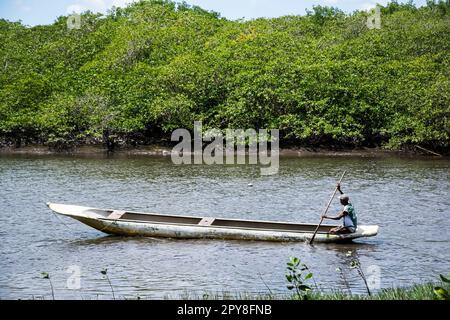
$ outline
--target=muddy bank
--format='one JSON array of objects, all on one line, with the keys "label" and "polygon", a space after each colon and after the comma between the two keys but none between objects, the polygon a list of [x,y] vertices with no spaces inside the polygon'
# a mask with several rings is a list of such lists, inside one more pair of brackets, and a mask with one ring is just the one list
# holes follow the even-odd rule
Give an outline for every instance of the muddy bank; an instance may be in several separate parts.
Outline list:
[{"label": "muddy bank", "polygon": [[[86,156],[103,156],[107,155],[122,156],[171,156],[171,148],[167,146],[157,145],[117,148],[112,152],[102,146],[92,145],[79,146],[70,149],[62,150],[52,149],[46,146],[40,145],[30,145],[19,148],[9,147],[0,147],[0,155],[63,155]],[[379,148],[334,149],[324,148],[314,148],[293,147],[289,148],[280,148],[280,156],[293,157],[352,157],[387,157],[391,156],[398,157],[425,157],[440,158],[436,155],[416,148],[401,150],[390,150]]]}]

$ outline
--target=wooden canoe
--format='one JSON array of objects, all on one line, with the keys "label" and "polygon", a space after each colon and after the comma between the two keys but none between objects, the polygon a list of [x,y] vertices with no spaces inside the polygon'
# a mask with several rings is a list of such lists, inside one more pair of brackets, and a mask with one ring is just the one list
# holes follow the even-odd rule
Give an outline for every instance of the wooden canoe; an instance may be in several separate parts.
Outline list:
[{"label": "wooden canoe", "polygon": [[[301,224],[285,222],[257,221],[229,219],[220,219],[204,217],[166,215],[124,211],[100,209],[69,205],[47,203],[48,207],[57,213],[77,220],[104,233],[123,236],[140,236],[187,239],[220,239],[243,240],[278,241],[309,241],[318,225],[312,224]],[[379,226],[359,226],[355,233],[343,235],[330,234],[330,229],[336,226],[322,225],[319,230],[314,242],[347,242],[357,238],[377,236]]]}]

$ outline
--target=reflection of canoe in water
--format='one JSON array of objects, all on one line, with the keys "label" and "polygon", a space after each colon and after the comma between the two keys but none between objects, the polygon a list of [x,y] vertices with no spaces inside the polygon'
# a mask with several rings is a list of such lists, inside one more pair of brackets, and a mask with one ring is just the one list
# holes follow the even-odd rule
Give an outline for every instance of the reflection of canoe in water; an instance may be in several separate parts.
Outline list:
[{"label": "reflection of canoe in water", "polygon": [[[310,239],[318,225],[260,221],[252,221],[229,219],[204,218],[188,216],[179,216],[143,213],[124,211],[106,210],[76,206],[48,203],[49,208],[59,214],[73,218],[89,226],[108,234],[127,236],[141,236],[188,239],[222,239],[245,240],[278,241],[305,241]],[[329,233],[334,226],[321,225],[314,241],[318,242],[341,242],[359,238],[377,236],[379,226],[359,226],[355,233],[344,235],[334,235]]]}]

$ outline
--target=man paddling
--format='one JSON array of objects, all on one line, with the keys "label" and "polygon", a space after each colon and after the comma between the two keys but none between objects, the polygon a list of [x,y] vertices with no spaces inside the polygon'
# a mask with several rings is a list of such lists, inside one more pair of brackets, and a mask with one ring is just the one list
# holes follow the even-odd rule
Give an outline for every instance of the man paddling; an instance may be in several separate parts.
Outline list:
[{"label": "man paddling", "polygon": [[355,210],[353,206],[349,201],[349,197],[342,192],[340,184],[338,182],[337,189],[341,193],[340,200],[341,203],[344,207],[342,211],[335,217],[323,216],[324,219],[338,220],[343,219],[343,226],[331,229],[329,233],[336,234],[347,234],[356,232],[357,226],[357,215]]}]

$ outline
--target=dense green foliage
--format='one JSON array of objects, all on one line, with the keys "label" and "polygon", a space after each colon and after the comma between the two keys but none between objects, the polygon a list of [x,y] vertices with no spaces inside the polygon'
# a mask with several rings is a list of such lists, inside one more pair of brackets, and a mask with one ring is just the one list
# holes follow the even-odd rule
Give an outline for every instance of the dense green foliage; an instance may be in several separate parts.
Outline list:
[{"label": "dense green foliage", "polygon": [[180,127],[192,129],[194,120],[202,120],[206,127],[233,128],[280,128],[283,142],[299,145],[386,146],[396,147],[417,144],[447,151],[450,143],[450,2],[446,0],[419,8],[409,4],[391,3],[382,9],[382,29],[369,29],[366,25],[368,13],[358,12],[348,15],[335,8],[316,7],[305,15],[247,21],[230,21],[194,6],[153,0],[136,3],[124,9],[115,8],[105,16],[87,12],[81,16],[81,29],[67,29],[67,17],[61,17],[52,25],[30,27],[0,19],[0,135],[4,141],[70,145],[89,142],[101,142],[112,137],[128,144],[151,142],[169,138],[172,130]]}]

